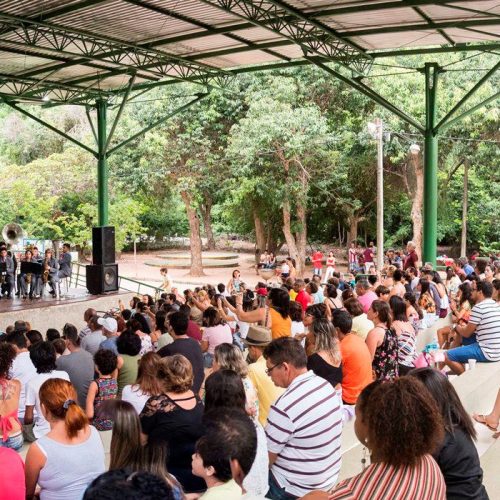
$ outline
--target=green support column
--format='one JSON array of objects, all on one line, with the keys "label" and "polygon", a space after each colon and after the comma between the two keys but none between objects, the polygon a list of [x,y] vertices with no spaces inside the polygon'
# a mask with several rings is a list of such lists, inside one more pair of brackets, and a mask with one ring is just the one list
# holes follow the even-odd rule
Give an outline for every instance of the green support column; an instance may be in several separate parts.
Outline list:
[{"label": "green support column", "polygon": [[437,248],[437,211],[438,189],[437,179],[438,175],[438,139],[437,134],[434,130],[436,125],[437,111],[437,90],[439,67],[437,63],[425,63],[425,97],[426,121],[424,147],[424,189],[423,212],[423,250],[422,261],[436,264]]},{"label": "green support column", "polygon": [[108,225],[109,200],[108,189],[108,172],[106,147],[107,139],[107,101],[100,99],[96,101],[97,119],[97,143],[98,147],[97,156],[98,165],[97,178],[98,217],[98,226],[104,226]]}]

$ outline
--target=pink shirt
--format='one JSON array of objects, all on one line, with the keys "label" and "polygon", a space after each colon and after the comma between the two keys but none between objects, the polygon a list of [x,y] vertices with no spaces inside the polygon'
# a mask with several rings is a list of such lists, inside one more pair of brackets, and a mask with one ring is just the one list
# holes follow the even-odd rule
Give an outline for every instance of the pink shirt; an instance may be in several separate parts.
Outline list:
[{"label": "pink shirt", "polygon": [[223,343],[227,343],[232,344],[233,340],[231,329],[229,325],[225,324],[226,325],[219,325],[212,327],[206,327],[203,333],[203,340],[208,342],[209,346],[207,352],[214,355],[215,348],[219,345]]},{"label": "pink shirt", "polygon": [[360,295],[359,294],[358,299],[362,306],[364,314],[365,313],[367,313],[373,301],[378,299],[377,295],[372,291],[368,291],[364,295]]},{"label": "pink shirt", "polygon": [[25,500],[26,494],[25,482],[24,465],[23,461],[19,454],[10,448],[0,447],[0,500]]}]

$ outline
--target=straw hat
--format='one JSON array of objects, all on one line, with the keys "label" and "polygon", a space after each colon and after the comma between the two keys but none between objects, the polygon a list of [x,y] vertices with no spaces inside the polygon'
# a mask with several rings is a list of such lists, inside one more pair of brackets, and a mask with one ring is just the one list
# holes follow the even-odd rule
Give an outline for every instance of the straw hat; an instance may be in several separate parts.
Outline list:
[{"label": "straw hat", "polygon": [[260,326],[250,326],[246,338],[242,340],[246,345],[261,346],[266,347],[272,340],[271,329]]}]

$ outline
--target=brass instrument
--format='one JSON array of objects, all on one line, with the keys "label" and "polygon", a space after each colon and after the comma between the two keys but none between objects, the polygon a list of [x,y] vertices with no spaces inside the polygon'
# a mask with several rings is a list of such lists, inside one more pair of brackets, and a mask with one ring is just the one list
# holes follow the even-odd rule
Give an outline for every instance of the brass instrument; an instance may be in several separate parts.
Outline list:
[{"label": "brass instrument", "polygon": [[44,285],[47,284],[47,283],[49,279],[50,268],[49,263],[49,258],[46,257],[44,260],[43,264],[43,268],[42,281]]},{"label": "brass instrument", "polygon": [[7,244],[14,245],[16,244],[22,239],[24,232],[21,226],[15,223],[7,224],[3,227],[2,234],[2,238]]},{"label": "brass instrument", "polygon": [[25,280],[27,285],[30,285],[32,282],[32,273],[27,273],[26,276]]}]

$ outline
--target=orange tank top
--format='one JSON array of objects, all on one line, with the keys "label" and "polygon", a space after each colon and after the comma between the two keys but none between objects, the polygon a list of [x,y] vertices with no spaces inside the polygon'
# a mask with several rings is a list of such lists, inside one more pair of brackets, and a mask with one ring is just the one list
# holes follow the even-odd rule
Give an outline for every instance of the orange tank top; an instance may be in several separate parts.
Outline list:
[{"label": "orange tank top", "polygon": [[275,339],[281,337],[286,337],[291,336],[291,320],[290,316],[285,319],[277,311],[270,307],[268,310],[271,320],[271,328],[272,338]]}]

